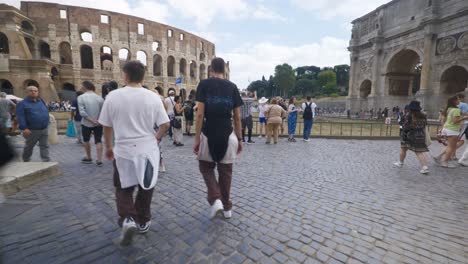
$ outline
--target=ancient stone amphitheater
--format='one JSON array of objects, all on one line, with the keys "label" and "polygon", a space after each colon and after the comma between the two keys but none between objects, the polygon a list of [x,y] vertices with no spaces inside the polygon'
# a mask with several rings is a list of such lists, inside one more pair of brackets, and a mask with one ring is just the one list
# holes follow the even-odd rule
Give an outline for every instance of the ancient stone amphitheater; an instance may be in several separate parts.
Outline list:
[{"label": "ancient stone amphitheater", "polygon": [[[147,66],[145,85],[151,89],[159,86],[166,91],[172,86],[184,96],[197,88],[198,81],[208,77],[207,68],[210,61],[215,55],[215,45],[204,39],[180,29],[137,17],[102,10],[40,2],[21,2],[20,9],[4,4],[0,4],[0,90],[22,97],[26,86],[33,84],[39,87],[42,96],[46,101],[71,98],[84,80],[92,80],[100,93],[103,83],[114,79],[122,86],[121,69],[125,61],[137,59]],[[180,84],[175,85],[178,78],[183,79]]]}]

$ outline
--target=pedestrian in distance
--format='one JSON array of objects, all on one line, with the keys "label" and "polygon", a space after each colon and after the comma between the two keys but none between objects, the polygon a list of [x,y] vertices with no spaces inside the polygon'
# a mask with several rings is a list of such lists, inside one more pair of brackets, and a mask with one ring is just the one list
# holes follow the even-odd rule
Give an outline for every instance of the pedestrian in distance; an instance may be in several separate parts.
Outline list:
[{"label": "pedestrian in distance", "polygon": [[271,142],[271,137],[273,137],[274,144],[277,144],[279,139],[279,131],[282,120],[283,117],[287,116],[287,112],[280,106],[278,104],[278,100],[277,98],[273,98],[270,105],[265,114],[265,115],[267,119],[267,132],[266,144],[270,144]]},{"label": "pedestrian in distance", "polygon": [[403,118],[402,122],[401,139],[400,158],[398,162],[394,163],[395,167],[401,168],[403,167],[407,152],[409,150],[413,151],[416,155],[421,165],[420,174],[428,174],[429,170],[427,165],[427,161],[424,153],[429,151],[426,142],[426,138],[426,134],[427,118],[425,114],[421,112],[420,101],[412,101],[408,106],[409,111]]},{"label": "pedestrian in distance", "polygon": [[302,104],[303,114],[304,123],[303,134],[303,139],[306,143],[310,141],[310,136],[313,126],[315,115],[315,110],[317,106],[312,100],[311,96],[306,96],[307,101]]},{"label": "pedestrian in distance", "polygon": [[102,166],[103,164],[102,160],[103,156],[102,135],[103,129],[98,120],[99,118],[104,101],[104,99],[96,94],[96,89],[93,83],[89,81],[84,81],[82,84],[82,90],[84,93],[78,97],[78,108],[82,119],[81,123],[82,127],[83,144],[85,149],[85,157],[80,161],[84,164],[92,164],[93,160],[92,160],[90,140],[92,134],[94,137],[94,142],[96,146],[96,166]]},{"label": "pedestrian in distance", "polygon": [[259,138],[263,138],[261,137],[265,136],[266,128],[266,124],[265,111],[266,111],[268,107],[266,104],[268,101],[268,99],[264,97],[262,97],[259,101],[258,109],[259,113]]},{"label": "pedestrian in distance", "polygon": [[[160,153],[158,145],[169,127],[169,119],[160,96],[156,93],[142,87],[146,68],[140,61],[128,61],[123,68],[123,78],[126,86],[109,93],[106,98],[99,121],[103,125],[106,148],[106,158],[113,161],[114,172],[113,177],[116,199],[117,210],[119,217],[118,223],[122,227],[120,239],[120,244],[124,246],[131,244],[133,237],[137,232],[143,234],[149,231],[151,224],[151,202],[159,171]],[[133,196],[135,187],[138,191],[134,202]],[[158,128],[158,133],[154,129],[155,124]],[[115,146],[112,144],[115,136]]]},{"label": "pedestrian in distance", "polygon": [[[196,99],[197,103],[196,134],[195,138],[194,151],[198,158],[200,171],[203,176],[207,188],[208,202],[211,206],[209,215],[211,219],[216,216],[219,212],[223,211],[224,217],[228,219],[232,217],[232,203],[230,197],[233,168],[233,164],[238,154],[240,154],[243,147],[241,133],[241,112],[240,108],[243,103],[238,89],[236,85],[228,80],[224,79],[225,73],[225,61],[221,58],[214,58],[211,63],[212,69],[211,78],[200,81],[198,86]],[[215,170],[216,166],[218,171],[219,176],[217,181],[215,175]]]},{"label": "pedestrian in distance", "polygon": [[25,144],[22,157],[24,162],[29,162],[33,153],[34,146],[39,142],[40,154],[42,161],[46,162],[50,161],[49,152],[48,134],[49,118],[49,113],[47,105],[40,97],[38,88],[34,86],[28,86],[26,89],[27,96],[23,100],[19,102],[16,108],[16,112],[20,130],[22,131],[22,134],[26,141]]},{"label": "pedestrian in distance", "polygon": [[288,112],[288,141],[291,142],[296,142],[295,138],[294,137],[296,130],[298,112],[301,110],[295,106],[296,101],[296,97],[292,97],[289,99]]}]

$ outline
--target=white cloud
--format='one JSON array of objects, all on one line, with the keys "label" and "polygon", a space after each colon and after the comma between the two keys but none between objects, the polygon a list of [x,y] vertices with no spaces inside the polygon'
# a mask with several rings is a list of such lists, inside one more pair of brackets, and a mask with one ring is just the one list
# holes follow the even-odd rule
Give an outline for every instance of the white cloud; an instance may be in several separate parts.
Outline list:
[{"label": "white cloud", "polygon": [[293,47],[276,45],[269,42],[254,44],[245,44],[241,47],[219,55],[230,62],[231,80],[237,84],[239,88],[246,88],[250,81],[259,80],[263,75],[267,78],[274,73],[275,66],[283,63],[287,63],[295,67],[307,65],[313,65],[322,67],[327,66],[332,66],[340,64],[349,64],[349,54],[347,50],[348,40],[333,38],[335,37],[324,37],[319,42]]},{"label": "white cloud", "polygon": [[284,17],[277,13],[272,10],[269,9],[263,5],[260,5],[253,11],[252,16],[253,18],[267,20],[279,21],[283,22],[287,21],[287,18]]},{"label": "white cloud", "polygon": [[[53,2],[62,4],[67,5],[71,5],[98,9],[111,11],[135,16],[144,18],[150,20],[163,23],[167,23],[170,12],[168,6],[159,2],[155,1],[146,1],[142,0],[135,2],[135,4],[131,6],[127,0],[102,0],[98,1],[92,0],[82,0],[78,1],[70,0],[54,0]],[[12,5],[18,8],[20,7],[20,0],[6,0],[6,4]],[[37,0],[37,2],[52,2],[49,0]]]},{"label": "white cloud", "polygon": [[390,2],[390,0],[291,0],[291,3],[295,6],[301,9],[312,11],[316,12],[317,16],[322,19],[329,20],[336,17],[357,18],[376,9],[378,7],[386,3]]}]

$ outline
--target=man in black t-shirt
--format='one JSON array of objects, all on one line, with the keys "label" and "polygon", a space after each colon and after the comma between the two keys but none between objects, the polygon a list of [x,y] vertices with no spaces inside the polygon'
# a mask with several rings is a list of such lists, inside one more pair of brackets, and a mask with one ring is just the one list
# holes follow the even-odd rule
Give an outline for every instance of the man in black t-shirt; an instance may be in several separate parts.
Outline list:
[{"label": "man in black t-shirt", "polygon": [[[224,79],[225,63],[222,58],[213,58],[211,65],[212,73],[210,78],[202,81],[198,84],[196,99],[198,103],[194,152],[198,155],[200,171],[204,178],[208,192],[208,201],[211,206],[211,210],[210,217],[214,217],[219,212],[224,210],[224,218],[231,218],[232,214],[232,204],[230,200],[230,191],[232,176],[233,163],[236,157],[242,150],[241,121],[241,112],[240,107],[243,103],[237,87],[234,83]],[[216,181],[214,169],[218,166],[219,182]]]},{"label": "man in black t-shirt", "polygon": [[188,99],[185,103],[184,101],[184,106],[186,107],[184,113],[186,125],[186,133],[189,137],[191,134],[191,127],[193,126],[194,116],[194,110],[195,104],[193,100],[193,95],[189,95]]}]

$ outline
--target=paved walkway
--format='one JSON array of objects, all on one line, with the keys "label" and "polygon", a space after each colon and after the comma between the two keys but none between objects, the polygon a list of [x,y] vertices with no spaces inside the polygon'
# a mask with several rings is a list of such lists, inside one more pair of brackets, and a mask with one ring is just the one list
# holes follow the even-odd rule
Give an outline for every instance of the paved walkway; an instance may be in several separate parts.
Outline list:
[{"label": "paved walkway", "polygon": [[[232,220],[208,219],[204,184],[191,151],[191,140],[184,148],[175,148],[165,143],[164,154],[169,172],[161,176],[152,201],[153,225],[149,234],[138,236],[132,247],[120,248],[117,244],[119,231],[116,220],[110,161],[103,168],[79,164],[83,150],[70,139],[64,139],[65,143],[51,148],[52,159],[59,161],[63,175],[41,183],[8,198],[0,207],[0,262],[5,263],[244,263],[468,263],[468,168],[445,170],[432,166],[430,176],[419,175],[417,162],[413,154],[409,155],[406,167],[402,169],[393,168],[391,163],[397,159],[399,141],[355,141],[314,139],[310,144],[281,142],[278,146],[259,144],[248,146],[236,166],[232,192],[234,207]],[[440,146],[431,146],[434,151]]]}]

